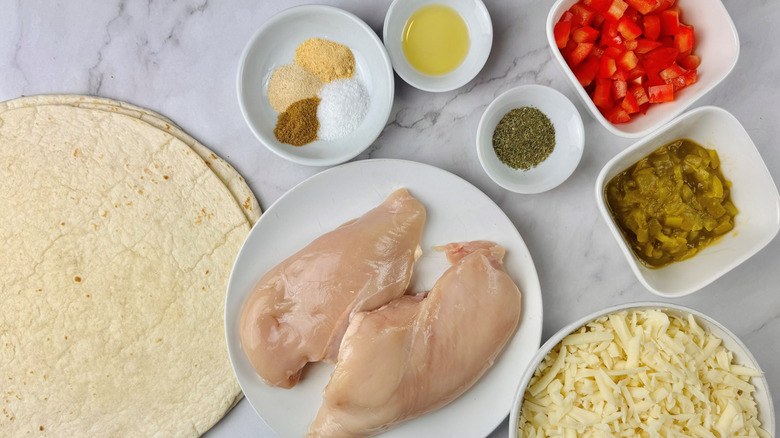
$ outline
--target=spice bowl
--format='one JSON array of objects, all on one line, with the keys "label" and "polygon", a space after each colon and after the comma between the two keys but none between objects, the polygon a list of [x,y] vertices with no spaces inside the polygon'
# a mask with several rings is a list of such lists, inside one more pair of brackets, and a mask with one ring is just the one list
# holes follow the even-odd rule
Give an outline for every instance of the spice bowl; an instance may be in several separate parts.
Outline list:
[{"label": "spice bowl", "polygon": [[[240,60],[237,77],[237,92],[240,109],[248,126],[261,143],[274,153],[290,161],[300,164],[314,166],[331,166],[350,160],[365,150],[379,136],[389,118],[394,96],[394,79],[390,60],[380,39],[368,25],[353,14],[334,7],[322,5],[304,5],[285,10],[268,20],[247,43]],[[309,38],[321,38],[345,45],[352,51],[355,60],[354,77],[362,83],[369,97],[368,110],[360,123],[349,135],[330,141],[315,141],[299,147],[279,142],[274,133],[279,114],[269,103],[268,86],[272,73],[279,67],[294,62],[296,48]]]},{"label": "spice bowl", "polygon": [[[780,197],[776,186],[757,148],[744,128],[734,116],[720,108],[709,106],[690,111],[661,128],[650,136],[629,147],[609,161],[600,172],[595,185],[595,192],[598,208],[638,280],[652,293],[667,298],[678,298],[692,293],[706,286],[747,260],[771,242],[780,230]],[[731,198],[738,211],[734,219],[734,228],[691,258],[654,269],[648,268],[634,253],[626,241],[612,216],[605,198],[605,189],[610,180],[656,149],[679,139],[689,139],[709,149],[714,149],[718,154],[723,175],[731,184]]]},{"label": "spice bowl", "polygon": [[[578,111],[571,101],[558,91],[548,87],[537,85],[524,85],[509,90],[497,97],[487,108],[483,114],[477,130],[476,142],[478,157],[483,168],[490,178],[500,186],[515,193],[532,194],[544,192],[556,187],[565,181],[575,170],[581,158],[584,147],[584,127]],[[514,108],[530,107],[538,109],[548,117],[555,130],[555,145],[551,154],[543,161],[528,170],[515,169],[502,162],[497,156],[493,146],[494,133],[499,123],[506,114]]]},{"label": "spice bowl", "polygon": [[[437,0],[395,0],[390,6],[385,17],[383,32],[383,40],[396,73],[406,82],[412,86],[421,90],[431,92],[446,92],[462,87],[473,79],[481,70],[485,64],[492,48],[493,34],[492,22],[489,13],[482,0],[448,0],[444,2]],[[465,58],[455,69],[448,73],[440,75],[429,75],[416,70],[406,58],[402,45],[402,41],[406,23],[415,12],[425,6],[441,4],[454,9],[463,20],[468,30],[470,45]]]}]

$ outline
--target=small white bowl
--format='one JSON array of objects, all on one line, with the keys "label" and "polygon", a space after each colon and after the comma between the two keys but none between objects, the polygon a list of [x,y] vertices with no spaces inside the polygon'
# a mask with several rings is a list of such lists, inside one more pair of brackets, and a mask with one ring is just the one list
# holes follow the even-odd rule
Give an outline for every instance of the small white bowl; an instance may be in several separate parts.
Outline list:
[{"label": "small white bowl", "polygon": [[[329,166],[348,161],[366,149],[380,134],[387,122],[391,111],[394,94],[394,79],[390,61],[383,45],[373,30],[355,15],[334,7],[319,5],[306,5],[288,9],[271,18],[250,39],[242,54],[238,70],[237,84],[238,100],[243,115],[252,132],[269,150],[286,159],[296,163],[314,166]],[[335,141],[316,141],[301,147],[297,147],[279,142],[273,132],[279,115],[268,102],[267,84],[271,75],[276,68],[294,61],[295,48],[309,38],[322,38],[346,45],[352,50],[356,63],[355,77],[363,82],[371,98],[368,111],[363,121],[351,134]]]},{"label": "small white bowl", "polygon": [[[581,158],[584,147],[584,127],[579,113],[571,101],[558,91],[548,87],[537,85],[525,85],[508,90],[495,99],[486,109],[482,116],[477,130],[476,141],[478,158],[483,168],[490,178],[500,186],[515,193],[533,194],[547,191],[563,183],[575,170]],[[536,166],[528,170],[513,169],[499,160],[495,153],[492,143],[493,134],[498,123],[510,110],[526,106],[537,108],[549,117],[555,128],[555,148],[548,158]]]},{"label": "small white bowl", "polygon": [[[683,115],[646,138],[631,146],[610,160],[601,171],[596,182],[595,191],[598,206],[600,211],[637,278],[650,292],[664,297],[675,298],[690,294],[702,288],[728,272],[755,254],[770,242],[780,230],[780,196],[771,175],[749,135],[735,117],[723,109],[709,106],[695,109]],[[733,202],[739,211],[735,219],[735,229],[691,258],[656,269],[649,269],[638,259],[624,239],[610,213],[604,196],[605,188],[612,178],[658,148],[683,137],[692,140],[707,148],[716,150],[719,156],[723,175],[732,182],[731,193]]]},{"label": "small white bowl", "polygon": [[[383,37],[384,43],[388,51],[394,69],[403,80],[418,89],[431,92],[441,92],[450,91],[461,87],[472,80],[481,70],[487,60],[492,47],[493,35],[492,23],[487,9],[481,0],[395,0],[389,8],[384,21]],[[410,65],[403,52],[402,45],[402,38],[405,25],[411,15],[420,8],[430,4],[440,4],[448,6],[457,11],[466,23],[468,29],[471,45],[465,60],[453,71],[445,75],[435,76],[423,74]]]},{"label": "small white bowl", "polygon": [[651,105],[647,114],[635,116],[630,122],[622,124],[613,124],[605,119],[581,85],[564,59],[556,45],[553,30],[560,17],[578,0],[558,0],[548,14],[546,26],[548,42],[555,58],[593,117],[612,133],[621,137],[636,138],[643,137],[674,118],[711,90],[727,77],[737,63],[740,49],[739,38],[734,24],[721,0],[679,0],[682,21],[695,27],[695,42],[694,53],[701,57],[701,64],[698,68],[698,82],[675,93],[675,101]]},{"label": "small white bowl", "polygon": [[[519,386],[516,393],[512,409],[510,413],[508,438],[518,438],[517,426],[526,388],[535,371],[549,352],[567,336],[584,325],[603,316],[622,311],[661,310],[670,315],[686,318],[688,314],[692,314],[698,324],[722,340],[722,345],[734,354],[734,362],[761,371],[759,364],[741,340],[725,327],[710,317],[695,310],[686,307],[673,304],[656,302],[638,302],[614,306],[588,315],[562,328],[546,342],[540,348],[525,370]],[[775,419],[774,408],[767,381],[765,377],[754,377],[750,382],[757,388],[753,395],[757,404],[759,420],[763,429],[771,434],[775,429]]]}]

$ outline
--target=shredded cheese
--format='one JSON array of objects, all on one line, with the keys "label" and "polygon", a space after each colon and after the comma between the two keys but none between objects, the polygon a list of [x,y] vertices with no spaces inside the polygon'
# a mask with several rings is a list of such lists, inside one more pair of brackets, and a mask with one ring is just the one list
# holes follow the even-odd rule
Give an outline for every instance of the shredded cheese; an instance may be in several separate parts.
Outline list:
[{"label": "shredded cheese", "polygon": [[719,339],[698,324],[692,315],[682,319],[657,310],[635,312],[620,312],[597,319],[569,335],[547,355],[535,372],[528,385],[518,421],[518,438],[567,437],[628,437],[686,437],[719,438],[746,436],[763,438],[772,436],[761,428],[750,378],[762,376],[758,370],[733,363],[733,353],[727,350]]}]

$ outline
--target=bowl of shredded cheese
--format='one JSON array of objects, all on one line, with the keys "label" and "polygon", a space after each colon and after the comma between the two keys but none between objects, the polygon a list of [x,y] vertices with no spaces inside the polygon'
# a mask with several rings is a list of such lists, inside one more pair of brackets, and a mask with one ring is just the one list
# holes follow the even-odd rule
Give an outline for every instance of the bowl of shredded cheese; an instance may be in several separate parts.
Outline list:
[{"label": "bowl of shredded cheese", "polygon": [[619,305],[584,317],[559,331],[544,344],[532,360],[521,381],[510,416],[509,438],[631,436],[664,437],[682,436],[703,437],[729,437],[738,436],[771,437],[775,427],[774,411],[768,385],[758,364],[746,347],[733,333],[711,318],[692,309],[672,304],[647,302]]}]

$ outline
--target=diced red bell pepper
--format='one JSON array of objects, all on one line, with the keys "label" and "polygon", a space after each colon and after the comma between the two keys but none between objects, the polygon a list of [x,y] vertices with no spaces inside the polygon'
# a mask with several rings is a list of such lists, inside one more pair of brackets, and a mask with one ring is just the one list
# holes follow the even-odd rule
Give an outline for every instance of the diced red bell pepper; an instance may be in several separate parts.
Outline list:
[{"label": "diced red bell pepper", "polygon": [[635,53],[632,51],[626,51],[619,59],[618,57],[617,63],[623,70],[628,71],[635,69],[637,67],[639,60]]},{"label": "diced red bell pepper", "polygon": [[610,56],[608,57],[616,58],[622,54],[623,52],[624,51],[619,48],[610,46],[605,48],[604,53],[605,56]]},{"label": "diced red bell pepper", "polygon": [[600,45],[594,44],[593,50],[591,51],[591,55],[601,58],[603,55],[605,51],[605,47]]},{"label": "diced red bell pepper", "polygon": [[680,24],[678,27],[678,31],[674,38],[675,44],[675,48],[681,53],[689,53],[692,51],[694,44],[694,30],[692,26]]},{"label": "diced red bell pepper", "polygon": [[591,26],[597,29],[600,29],[603,23],[605,22],[606,18],[605,16],[599,13],[596,13],[592,21]]},{"label": "diced red bell pepper", "polygon": [[559,20],[559,22],[569,22],[573,21],[574,15],[568,10],[564,12]]},{"label": "diced red bell pepper", "polygon": [[613,96],[616,101],[625,97],[627,93],[627,82],[625,81],[614,80],[612,83],[612,92]]},{"label": "diced red bell pepper", "polygon": [[638,46],[638,40],[628,40],[624,42],[624,47],[625,45],[626,50],[630,51],[634,51]]},{"label": "diced red bell pepper", "polygon": [[634,8],[643,15],[652,12],[658,5],[657,0],[626,0],[627,3]]},{"label": "diced red bell pepper", "polygon": [[679,65],[687,70],[697,69],[701,62],[700,57],[696,55],[690,54],[691,55],[686,55],[682,57],[678,57],[677,61]]},{"label": "diced red bell pepper", "polygon": [[643,75],[630,80],[628,84],[632,87],[636,85],[643,86],[646,81],[646,76]]},{"label": "diced red bell pepper", "polygon": [[571,37],[575,42],[580,43],[592,43],[596,41],[600,35],[599,31],[589,26],[584,26],[577,29],[572,32]]},{"label": "diced red bell pepper", "polygon": [[642,56],[643,65],[647,72],[651,72],[656,73],[671,66],[676,60],[679,52],[675,48],[667,47],[660,47]]},{"label": "diced red bell pepper", "polygon": [[643,19],[643,32],[646,38],[653,40],[657,40],[660,35],[660,19],[658,15],[654,15],[645,15]]},{"label": "diced red bell pepper", "polygon": [[649,103],[649,98],[644,87],[637,85],[628,90],[628,94],[632,95],[640,106]]},{"label": "diced red bell pepper", "polygon": [[631,94],[626,94],[622,102],[621,103],[621,107],[629,114],[633,114],[639,112],[639,106],[635,97]]},{"label": "diced red bell pepper", "polygon": [[660,0],[654,11],[655,12],[662,12],[662,11],[672,7],[675,5],[677,0]]},{"label": "diced red bell pepper", "polygon": [[629,6],[624,13],[623,18],[627,18],[636,24],[640,25],[641,21],[641,14],[634,8],[630,6]]},{"label": "diced red bell pepper", "polygon": [[614,105],[611,93],[611,81],[608,79],[596,78],[596,86],[591,98],[596,106],[603,111],[613,107]]},{"label": "diced red bell pepper", "polygon": [[637,38],[642,34],[642,30],[640,26],[634,22],[628,17],[624,16],[619,20],[618,25],[618,30],[623,37],[628,40],[633,40]]},{"label": "diced red bell pepper", "polygon": [[692,69],[692,70],[687,71],[683,76],[685,82],[685,86],[689,86],[697,82],[698,78],[697,70],[696,69]]},{"label": "diced red bell pepper", "polygon": [[623,16],[625,12],[628,7],[628,5],[625,1],[621,0],[613,0],[611,4],[606,13],[607,16],[613,20],[617,21]]},{"label": "diced red bell pepper", "polygon": [[611,78],[617,71],[616,59],[605,55],[601,57],[600,68],[598,75],[598,77],[606,79]]},{"label": "diced red bell pepper", "polygon": [[662,11],[659,15],[660,21],[660,35],[665,36],[672,35],[676,35],[678,31],[679,23],[679,8],[673,8]]},{"label": "diced red bell pepper", "polygon": [[629,122],[631,118],[629,114],[620,106],[616,106],[610,110],[605,113],[604,116],[610,123],[616,124]]},{"label": "diced red bell pepper", "polygon": [[648,87],[648,96],[651,103],[659,103],[670,102],[674,100],[674,88],[672,84],[666,84],[662,85],[656,85]]},{"label": "diced red bell pepper", "polygon": [[600,59],[592,55],[587,58],[587,60],[574,68],[573,72],[582,86],[587,87],[591,84],[599,71],[600,65]]},{"label": "diced red bell pepper", "polygon": [[613,0],[583,0],[584,3],[593,9],[597,11],[602,13],[606,12],[609,8]]},{"label": "diced red bell pepper", "polygon": [[626,72],[619,68],[618,68],[616,72],[611,78],[614,81],[624,81],[628,80],[628,76],[627,76]]},{"label": "diced red bell pepper", "polygon": [[596,12],[595,10],[582,3],[576,3],[568,10],[574,14],[573,22],[582,26],[589,26],[593,19]]},{"label": "diced red bell pepper", "polygon": [[592,43],[579,43],[572,51],[570,55],[570,65],[576,65],[583,61],[591,52],[593,48],[594,44]]},{"label": "diced red bell pepper", "polygon": [[661,43],[659,42],[644,38],[636,39],[636,47],[634,51],[639,54],[645,54],[661,46]]},{"label": "diced red bell pepper", "polygon": [[670,80],[682,76],[685,72],[681,67],[676,64],[672,64],[671,66],[661,71],[659,75],[663,80],[668,82]]},{"label": "diced red bell pepper", "polygon": [[556,42],[557,47],[560,49],[565,48],[569,40],[570,33],[571,27],[571,22],[569,21],[567,22],[558,22],[554,27],[554,35]]}]

